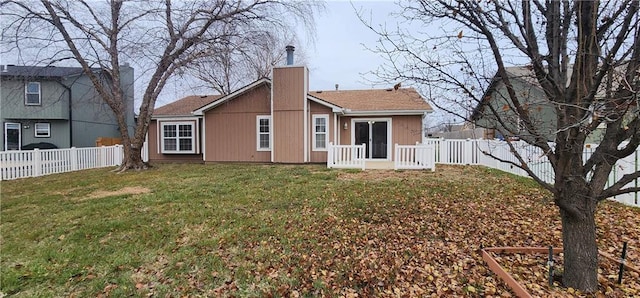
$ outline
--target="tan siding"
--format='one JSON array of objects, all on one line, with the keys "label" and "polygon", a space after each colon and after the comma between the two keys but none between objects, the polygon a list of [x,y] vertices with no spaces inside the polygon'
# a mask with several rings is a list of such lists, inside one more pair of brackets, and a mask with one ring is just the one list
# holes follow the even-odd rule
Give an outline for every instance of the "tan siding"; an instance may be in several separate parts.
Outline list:
[{"label": "tan siding", "polygon": [[[352,132],[351,121],[352,117],[339,117],[340,127],[339,131],[340,139],[339,137],[340,145],[347,145],[351,144],[351,130]],[[346,131],[344,128],[344,124],[347,123],[347,127]]]},{"label": "tan siding", "polygon": [[231,100],[205,113],[206,155],[205,154],[206,162],[231,161],[250,162],[270,162],[270,151],[257,151],[256,116],[261,115],[269,115],[270,111],[270,101],[269,103],[270,90],[264,86],[247,93],[237,98]]},{"label": "tan siding", "polygon": [[392,116],[392,136],[393,140],[392,144],[407,145],[415,145],[416,142],[420,142],[422,139],[421,133],[422,123],[421,116]]},{"label": "tan siding", "polygon": [[274,111],[282,111],[303,110],[306,99],[305,100],[304,79],[304,67],[300,66],[301,67],[293,67],[273,68],[273,93]]},{"label": "tan siding", "polygon": [[[149,155],[149,161],[153,163],[154,162],[203,162],[202,154],[162,154],[158,127],[158,120],[152,120],[150,123],[148,133]],[[201,137],[201,129],[196,125],[198,125],[196,121],[180,120],[171,120],[166,122],[174,122],[178,121],[193,122],[195,123],[197,132],[199,138]],[[196,139],[196,148],[201,140],[200,139]],[[164,121],[160,120],[160,124]]]},{"label": "tan siding", "polygon": [[331,108],[326,107],[314,102],[310,102],[309,107],[309,115],[308,119],[309,123],[309,144],[308,146],[310,154],[310,162],[315,163],[323,163],[327,161],[327,151],[313,151],[313,138],[314,130],[313,115],[327,115],[328,117],[327,129],[328,133],[327,146],[328,142],[332,142],[334,133],[333,114]]},{"label": "tan siding", "polygon": [[304,133],[303,118],[304,114],[300,111],[282,111],[276,112],[274,111],[273,119],[274,137],[274,161],[280,163],[300,163],[304,162],[304,154],[303,139]]},{"label": "tan siding", "polygon": [[304,163],[304,108],[306,103],[305,76],[305,68],[301,66],[299,67],[281,67],[273,69],[273,113],[272,117],[273,127],[273,137],[274,162],[289,163]]}]

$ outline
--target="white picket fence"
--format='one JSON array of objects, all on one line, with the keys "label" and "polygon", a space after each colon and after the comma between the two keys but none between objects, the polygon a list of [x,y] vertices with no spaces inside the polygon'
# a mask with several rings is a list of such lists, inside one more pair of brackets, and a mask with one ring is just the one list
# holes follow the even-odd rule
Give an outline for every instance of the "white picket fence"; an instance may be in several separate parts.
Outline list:
[{"label": "white picket fence", "polygon": [[6,151],[0,152],[0,180],[9,180],[30,177],[88,169],[115,166],[120,165],[123,159],[123,150],[121,145],[116,145],[112,146],[41,150],[37,149],[26,151]]},{"label": "white picket fence", "polygon": [[[520,168],[508,162],[501,162],[489,156],[490,154],[503,160],[520,164],[506,142],[497,140],[469,139],[463,140],[428,139],[424,143],[434,145],[436,163],[445,164],[472,165],[481,165],[518,175],[529,177],[528,173]],[[541,149],[530,145],[523,141],[512,143],[527,165],[536,176],[548,183],[554,183],[554,172],[550,163]],[[623,175],[640,171],[640,149],[633,154],[618,161],[610,174],[606,187],[608,187],[617,181]],[[616,196],[611,198],[622,203],[640,207],[640,194],[636,192]],[[583,153],[583,160],[587,160],[595,151],[597,144],[586,144]],[[640,178],[626,185],[629,187],[640,187]],[[548,144],[553,148],[555,144]]]},{"label": "white picket fence", "polygon": [[327,161],[327,168],[348,168],[365,169],[365,144],[357,145],[334,145],[331,141],[328,146]]},{"label": "white picket fence", "polygon": [[415,145],[401,145],[395,144],[394,151],[394,170],[407,169],[430,169],[435,172],[435,144],[422,144],[418,143]]}]

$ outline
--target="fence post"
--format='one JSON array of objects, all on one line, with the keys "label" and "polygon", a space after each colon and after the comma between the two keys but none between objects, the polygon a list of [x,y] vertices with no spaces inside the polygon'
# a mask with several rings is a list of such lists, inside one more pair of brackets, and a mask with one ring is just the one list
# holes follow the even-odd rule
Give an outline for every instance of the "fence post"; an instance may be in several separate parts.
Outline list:
[{"label": "fence post", "polygon": [[332,167],[333,157],[333,143],[331,142],[330,141],[328,145],[327,158],[327,167],[330,168]]},{"label": "fence post", "polygon": [[35,148],[33,152],[33,175],[34,177],[41,176],[42,172],[42,161],[40,151],[40,149],[36,148]]},{"label": "fence post", "polygon": [[448,151],[446,148],[447,148],[447,140],[445,139],[440,139],[440,152],[439,150],[440,163],[449,164]]},{"label": "fence post", "polygon": [[71,147],[70,150],[70,156],[71,170],[73,171],[77,171],[79,162],[78,159],[78,152],[76,147]]},{"label": "fence post", "polygon": [[398,145],[396,142],[394,145],[394,170],[398,170],[400,161],[401,159],[401,155],[399,151]]},{"label": "fence post", "polygon": [[[124,160],[124,149],[123,145],[117,144],[114,153],[114,162],[116,166],[122,165]],[[141,154],[142,156],[142,151]]]},{"label": "fence post", "polygon": [[469,165],[471,164],[472,156],[472,144],[470,139],[468,137],[465,141],[464,146],[463,153],[464,151],[464,158],[463,162],[465,165]]},{"label": "fence post", "polygon": [[366,147],[365,143],[363,143],[360,151],[361,153],[360,160],[362,167],[363,172],[365,170],[366,162],[366,152],[365,154]]}]

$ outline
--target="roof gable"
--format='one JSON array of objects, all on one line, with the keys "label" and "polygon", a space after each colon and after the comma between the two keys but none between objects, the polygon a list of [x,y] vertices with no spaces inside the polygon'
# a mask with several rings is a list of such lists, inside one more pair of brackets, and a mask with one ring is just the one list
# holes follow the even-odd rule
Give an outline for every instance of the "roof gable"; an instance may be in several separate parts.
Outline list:
[{"label": "roof gable", "polygon": [[155,109],[153,115],[156,116],[192,116],[193,111],[213,102],[222,97],[222,95],[195,95],[191,96],[188,96],[176,101],[160,107]]},{"label": "roof gable", "polygon": [[225,102],[235,98],[264,84],[271,84],[271,80],[265,78],[253,82],[225,96],[221,96],[215,100],[212,101],[198,108],[193,110],[193,114],[197,115],[201,115],[205,112],[212,109]]}]

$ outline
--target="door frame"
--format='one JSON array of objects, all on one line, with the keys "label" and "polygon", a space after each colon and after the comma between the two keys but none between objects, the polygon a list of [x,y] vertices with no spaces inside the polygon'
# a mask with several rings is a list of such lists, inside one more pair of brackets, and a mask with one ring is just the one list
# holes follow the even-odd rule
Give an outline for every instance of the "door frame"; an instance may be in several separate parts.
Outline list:
[{"label": "door frame", "polygon": [[21,123],[13,122],[5,122],[3,126],[4,139],[3,142],[4,147],[4,151],[9,151],[8,148],[8,142],[7,140],[8,136],[7,129],[8,131],[8,126],[13,124],[18,126],[18,149],[16,150],[21,150],[22,144],[21,145],[22,137],[22,125]]},{"label": "door frame", "polygon": [[[355,123],[357,122],[386,122],[387,124],[387,158],[367,158],[367,160],[382,161],[391,161],[393,153],[392,148],[392,118],[351,118],[351,144],[356,145],[361,145],[359,144],[355,144]],[[371,148],[371,143],[368,148],[372,149]],[[369,128],[371,129],[371,123],[370,123]]]}]

